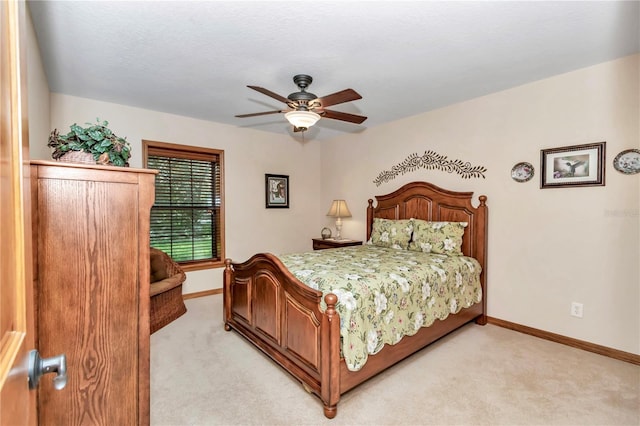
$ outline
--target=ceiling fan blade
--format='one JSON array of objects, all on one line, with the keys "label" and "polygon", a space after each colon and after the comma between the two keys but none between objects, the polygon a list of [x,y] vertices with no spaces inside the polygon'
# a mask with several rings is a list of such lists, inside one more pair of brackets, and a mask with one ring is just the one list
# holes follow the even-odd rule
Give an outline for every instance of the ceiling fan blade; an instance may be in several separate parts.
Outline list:
[{"label": "ceiling fan blade", "polygon": [[324,118],[328,118],[360,124],[365,121],[368,117],[347,113],[338,111],[326,110],[319,114]]},{"label": "ceiling fan blade", "polygon": [[256,116],[267,115],[271,114],[282,113],[286,111],[277,110],[273,110],[275,111],[270,111],[254,113],[247,114],[235,115],[235,117],[239,118],[243,118]]},{"label": "ceiling fan blade", "polygon": [[248,87],[261,93],[287,104],[291,102],[290,100],[267,89],[261,87],[248,85],[247,87]]},{"label": "ceiling fan blade", "polygon": [[352,89],[346,89],[317,99],[313,102],[319,102],[322,108],[342,103],[360,99],[363,97],[354,90]]}]

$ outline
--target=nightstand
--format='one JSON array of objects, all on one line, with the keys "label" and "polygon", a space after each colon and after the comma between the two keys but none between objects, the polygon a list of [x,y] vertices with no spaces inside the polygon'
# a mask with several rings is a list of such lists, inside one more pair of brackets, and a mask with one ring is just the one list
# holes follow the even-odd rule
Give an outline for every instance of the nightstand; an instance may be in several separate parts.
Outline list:
[{"label": "nightstand", "polygon": [[356,240],[345,239],[337,240],[333,239],[329,239],[313,238],[313,249],[318,250],[334,248],[362,245],[362,241]]}]

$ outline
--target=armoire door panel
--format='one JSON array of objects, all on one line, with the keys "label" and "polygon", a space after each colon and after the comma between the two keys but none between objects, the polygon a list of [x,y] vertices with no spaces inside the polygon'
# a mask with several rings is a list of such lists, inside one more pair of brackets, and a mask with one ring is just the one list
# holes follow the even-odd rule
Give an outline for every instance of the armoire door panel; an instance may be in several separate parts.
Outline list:
[{"label": "armoire door panel", "polygon": [[37,181],[34,190],[36,254],[36,316],[38,349],[44,355],[64,353],[67,359],[67,388],[62,392],[55,392],[50,377],[43,377],[39,389],[39,423],[45,424],[149,424],[149,354],[148,296],[149,276],[149,213],[153,197],[153,175],[141,180],[135,177],[137,173],[148,174],[153,172],[139,170],[98,166],[75,166],[33,161],[35,169],[32,174]]}]

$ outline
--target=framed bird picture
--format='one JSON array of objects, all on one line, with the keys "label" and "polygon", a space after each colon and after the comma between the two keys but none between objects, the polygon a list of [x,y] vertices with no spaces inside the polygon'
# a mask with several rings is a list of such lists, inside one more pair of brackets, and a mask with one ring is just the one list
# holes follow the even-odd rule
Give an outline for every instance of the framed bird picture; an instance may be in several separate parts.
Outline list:
[{"label": "framed bird picture", "polygon": [[289,208],[289,176],[285,175],[265,174],[265,198],[266,208]]},{"label": "framed bird picture", "polygon": [[541,188],[549,188],[583,186],[605,186],[605,154],[606,142],[593,143],[541,150]]}]

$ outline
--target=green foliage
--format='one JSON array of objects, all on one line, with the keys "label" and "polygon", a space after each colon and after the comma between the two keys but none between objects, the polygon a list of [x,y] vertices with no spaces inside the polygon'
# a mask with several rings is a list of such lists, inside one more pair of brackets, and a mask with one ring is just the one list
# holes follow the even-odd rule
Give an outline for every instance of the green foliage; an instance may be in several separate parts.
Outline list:
[{"label": "green foliage", "polygon": [[97,163],[104,164],[109,164],[117,166],[129,166],[128,161],[131,155],[131,147],[129,142],[125,138],[121,138],[115,135],[108,127],[108,122],[97,119],[97,123],[84,123],[89,127],[83,128],[75,123],[70,126],[70,132],[64,135],[60,134],[56,128],[51,132],[47,146],[54,148],[52,155],[53,159],[58,159],[66,153],[70,151],[83,151],[92,154]]}]

